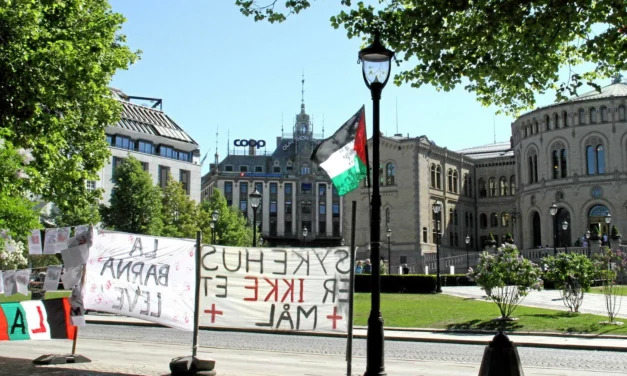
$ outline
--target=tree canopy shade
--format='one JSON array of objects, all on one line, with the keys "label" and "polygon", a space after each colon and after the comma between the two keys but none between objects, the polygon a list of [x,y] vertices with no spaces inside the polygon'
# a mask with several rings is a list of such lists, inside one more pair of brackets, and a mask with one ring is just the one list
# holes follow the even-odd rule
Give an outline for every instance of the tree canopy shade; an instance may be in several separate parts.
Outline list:
[{"label": "tree canopy shade", "polygon": [[[568,95],[575,95],[584,83],[599,89],[595,79],[610,77],[627,67],[627,7],[624,0],[387,0],[369,1],[374,5],[348,0],[338,0],[344,8],[329,21],[334,28],[344,27],[349,38],[358,37],[378,29],[390,49],[396,52],[398,61],[408,63],[394,78],[395,84],[409,83],[415,88],[429,83],[439,90],[447,91],[463,84],[466,90],[475,93],[482,104],[499,106],[505,113],[514,114],[535,106],[534,94],[554,90],[558,101],[565,100]],[[282,5],[276,0],[235,0],[244,15],[254,17],[255,21],[283,22],[289,14],[296,14],[312,6],[313,2],[306,0],[286,0]],[[558,72],[562,66],[572,67],[585,62],[595,63],[594,68],[584,72],[575,72],[571,67],[567,82],[561,82]]]},{"label": "tree canopy shade", "polygon": [[124,36],[118,33],[124,20],[122,15],[112,12],[107,0],[77,0],[67,1],[45,0],[0,0],[0,132],[0,137],[17,147],[31,150],[34,158],[27,178],[20,185],[20,193],[38,195],[44,200],[53,202],[62,209],[85,206],[96,203],[100,191],[91,192],[86,189],[85,180],[97,180],[97,174],[109,156],[104,132],[105,126],[117,123],[121,106],[110,96],[108,85],[115,71],[125,69],[139,57],[126,46]]},{"label": "tree canopy shade", "polygon": [[[214,189],[212,194],[208,200],[202,202],[199,206],[199,226],[203,233],[203,242],[208,244],[211,243],[211,238],[212,230],[210,226],[211,219],[211,215],[215,209],[220,213],[219,218],[215,226],[216,240],[216,244],[230,246],[251,247],[253,242],[253,227],[247,223],[247,220],[238,209],[232,206],[228,206],[225,198],[219,190]],[[260,237],[259,231],[257,233],[258,240]]]}]

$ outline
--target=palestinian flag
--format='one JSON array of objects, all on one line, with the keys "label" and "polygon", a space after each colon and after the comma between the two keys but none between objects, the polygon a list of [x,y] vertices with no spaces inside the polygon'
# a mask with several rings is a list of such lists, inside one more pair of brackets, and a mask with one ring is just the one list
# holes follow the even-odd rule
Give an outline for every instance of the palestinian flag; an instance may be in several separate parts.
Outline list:
[{"label": "palestinian flag", "polygon": [[0,341],[7,340],[36,340],[59,339],[73,339],[76,327],[72,325],[70,315],[70,303],[68,298],[56,298],[58,299],[40,300],[35,300],[0,304]]},{"label": "palestinian flag", "polygon": [[359,187],[359,183],[367,174],[367,153],[365,119],[365,109],[363,105],[362,108],[344,124],[330,137],[322,141],[314,150],[311,157],[312,160],[325,170],[330,177],[340,196],[344,195],[349,192]]}]

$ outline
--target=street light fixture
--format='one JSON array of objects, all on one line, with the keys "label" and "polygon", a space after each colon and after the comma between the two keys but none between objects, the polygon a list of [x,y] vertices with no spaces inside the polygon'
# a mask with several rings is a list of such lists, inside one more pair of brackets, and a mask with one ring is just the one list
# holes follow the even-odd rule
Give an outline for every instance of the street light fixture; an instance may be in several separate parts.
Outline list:
[{"label": "street light fixture", "polygon": [[511,217],[512,231],[511,236],[512,234],[512,242],[514,238],[515,226],[517,221],[517,217],[521,213],[517,211],[516,207],[513,207],[511,212],[510,213]]},{"label": "street light fixture", "polygon": [[436,217],[436,277],[436,293],[442,293],[441,287],[440,278],[440,221],[442,206],[440,202],[436,200],[436,201],[433,205],[433,211]]},{"label": "street light fixture", "polygon": [[343,237],[341,240],[341,246],[345,246],[345,240]]},{"label": "street light fixture", "polygon": [[607,216],[605,217],[605,221],[608,226],[607,227],[607,235],[606,233],[607,239],[607,244],[609,249],[611,250],[611,230],[610,226],[611,220],[611,214],[608,212]]},{"label": "street light fixture", "polygon": [[557,236],[557,216],[556,216],[558,209],[555,203],[554,201],[548,210],[553,218],[553,236],[554,256],[555,256],[557,252],[556,250]]},{"label": "street light fixture", "polygon": [[249,194],[249,196],[250,204],[253,209],[253,247],[257,247],[257,240],[256,236],[257,224],[256,216],[258,207],[260,206],[261,202],[262,195],[255,188],[255,191]]},{"label": "street light fixture", "polygon": [[304,239],[304,244],[306,248],[307,237],[308,233],[308,229],[305,227],[303,227],[302,231],[302,235]]},{"label": "street light fixture", "polygon": [[213,211],[211,215],[213,225],[211,226],[212,230],[212,243],[215,244],[216,244],[216,238],[215,234],[218,220],[219,220],[220,213],[217,209]]},{"label": "street light fixture", "polygon": [[372,150],[373,160],[373,179],[374,183],[372,196],[370,226],[371,255],[373,271],[371,275],[371,311],[368,319],[367,340],[367,362],[365,376],[385,376],[384,353],[384,339],[383,320],[380,310],[380,240],[381,218],[381,203],[379,181],[379,174],[380,156],[379,152],[380,126],[380,109],[379,104],[382,91],[388,81],[391,71],[391,63],[394,53],[383,46],[380,41],[380,34],[378,30],[374,32],[374,41],[358,53],[359,60],[362,64],[362,73],[365,84],[370,90],[373,103],[373,130],[372,134],[373,144]]},{"label": "street light fixture", "polygon": [[211,220],[209,224],[211,229],[212,235],[212,244],[215,244],[215,232],[216,222],[215,220]]},{"label": "street light fixture", "polygon": [[470,237],[467,233],[467,236],[465,238],[466,247],[467,261],[467,271],[469,268],[469,251]]},{"label": "street light fixture", "polygon": [[[568,229],[568,227],[569,223],[566,221],[565,220],[562,224],[562,228],[564,232]],[[565,251],[565,253],[568,253],[568,249],[567,248],[568,244],[568,240],[567,239],[564,245]]]},{"label": "street light fixture", "polygon": [[390,244],[391,234],[392,232],[389,226],[386,232],[388,244],[388,269],[389,269],[388,273],[391,274],[391,249]]},{"label": "street light fixture", "polygon": [[589,258],[591,255],[591,251],[590,236],[591,234],[589,230],[587,230],[587,232],[585,234],[587,246],[587,250],[588,256]]}]

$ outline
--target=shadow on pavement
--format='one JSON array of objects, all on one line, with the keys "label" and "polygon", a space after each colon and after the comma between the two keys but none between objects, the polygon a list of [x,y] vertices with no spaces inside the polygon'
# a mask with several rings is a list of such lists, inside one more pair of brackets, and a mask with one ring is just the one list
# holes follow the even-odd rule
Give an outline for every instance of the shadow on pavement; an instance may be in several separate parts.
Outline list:
[{"label": "shadow on pavement", "polygon": [[19,376],[53,375],[64,376],[136,376],[136,374],[109,372],[96,371],[74,368],[70,365],[58,366],[36,366],[32,363],[32,359],[21,359],[0,357],[0,373],[4,375]]},{"label": "shadow on pavement", "polygon": [[[467,330],[497,330],[503,326],[502,322],[491,320],[484,321],[478,320],[471,320],[464,322],[456,323],[447,325],[447,329],[460,330],[462,329]],[[505,322],[504,329],[510,331],[508,330],[513,330],[522,329],[524,326],[515,321],[511,321],[509,322]]]}]

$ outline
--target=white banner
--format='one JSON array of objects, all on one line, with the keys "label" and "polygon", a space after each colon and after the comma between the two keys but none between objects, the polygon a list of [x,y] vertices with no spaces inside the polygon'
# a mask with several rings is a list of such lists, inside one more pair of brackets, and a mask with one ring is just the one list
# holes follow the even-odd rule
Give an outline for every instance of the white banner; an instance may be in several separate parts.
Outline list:
[{"label": "white banner", "polygon": [[85,309],[107,312],[138,318],[189,331],[193,330],[193,319],[195,280],[195,248],[196,244],[194,240],[177,239],[138,235],[100,230],[95,230],[86,267],[83,301]]},{"label": "white banner", "polygon": [[36,230],[31,230],[31,235],[28,236],[29,252],[30,255],[42,255],[41,233],[39,229],[34,229]]},{"label": "white banner", "polygon": [[343,332],[347,330],[350,272],[350,253],[348,247],[283,249],[275,248],[247,248],[203,246],[202,253],[200,292],[200,326],[206,326],[293,331],[301,330],[312,331],[338,331]]}]

